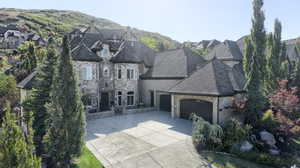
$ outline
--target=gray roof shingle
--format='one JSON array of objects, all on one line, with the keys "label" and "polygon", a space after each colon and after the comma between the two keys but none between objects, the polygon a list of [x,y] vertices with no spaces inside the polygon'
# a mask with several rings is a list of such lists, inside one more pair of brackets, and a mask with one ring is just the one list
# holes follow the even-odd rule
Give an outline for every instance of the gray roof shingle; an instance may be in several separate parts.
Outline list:
[{"label": "gray roof shingle", "polygon": [[33,84],[35,80],[35,77],[37,73],[37,71],[35,71],[33,72],[20,82],[17,84],[17,88],[19,88],[29,90],[33,88]]},{"label": "gray roof shingle", "polygon": [[201,68],[194,72],[192,75],[185,79],[169,90],[169,92],[173,93],[192,94],[203,95],[220,96],[224,96],[233,95],[237,91],[241,91],[242,86],[240,81],[244,79],[238,79],[244,77],[239,75],[240,71],[237,69],[240,67],[233,68],[233,69],[215,58]]},{"label": "gray roof shingle", "polygon": [[140,42],[134,41],[125,41],[122,45],[120,50],[111,60],[112,62],[117,63],[143,63],[147,66],[150,67],[153,65],[155,55],[155,51],[149,48],[144,44]]},{"label": "gray roof shingle", "polygon": [[182,49],[178,49],[170,50],[156,54],[153,67],[148,70],[145,74],[141,75],[141,78],[145,79],[150,78],[170,79],[171,78],[184,78],[186,77],[194,71],[199,66],[204,65],[205,61],[202,57],[191,50],[192,49],[186,48],[180,48]]},{"label": "gray roof shingle", "polygon": [[214,58],[215,57],[221,60],[228,60],[241,61],[243,56],[242,55],[241,51],[240,51],[239,47],[235,41],[225,40],[224,42],[215,46],[213,50],[212,50],[204,56],[205,59],[210,60]]},{"label": "gray roof shingle", "polygon": [[71,52],[71,54],[73,58],[73,60],[80,61],[94,61],[96,62],[101,61],[101,58],[98,56],[92,51],[83,43],[81,43],[81,44],[74,48]]}]

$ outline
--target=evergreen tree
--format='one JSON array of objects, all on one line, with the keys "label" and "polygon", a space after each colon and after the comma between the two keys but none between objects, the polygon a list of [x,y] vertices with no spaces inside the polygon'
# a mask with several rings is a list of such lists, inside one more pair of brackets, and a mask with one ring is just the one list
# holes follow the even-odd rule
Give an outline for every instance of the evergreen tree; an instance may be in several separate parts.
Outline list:
[{"label": "evergreen tree", "polygon": [[267,62],[266,67],[265,88],[265,95],[268,95],[278,88],[278,80],[287,77],[287,62],[285,54],[286,54],[286,50],[284,45],[281,41],[281,35],[282,29],[281,22],[277,19],[275,20],[274,29],[274,34],[270,34],[268,37],[267,44]]},{"label": "evergreen tree", "polygon": [[45,137],[45,141],[47,145],[47,150],[50,157],[49,166],[55,168],[66,168],[70,167],[71,161],[73,158],[80,155],[82,146],[84,141],[85,125],[85,115],[82,102],[81,101],[79,90],[77,83],[77,79],[72,63],[70,53],[69,44],[67,36],[63,37],[62,52],[58,60],[53,81],[52,90],[50,95],[51,97],[51,103],[47,106],[47,110],[50,115],[51,124],[46,136]]},{"label": "evergreen tree", "polygon": [[49,119],[45,105],[50,102],[50,93],[55,65],[57,60],[56,51],[53,45],[49,45],[51,46],[47,49],[47,53],[45,61],[38,67],[36,77],[35,76],[36,81],[31,95],[24,103],[23,102],[25,111],[32,111],[33,113],[34,121],[33,119],[34,139],[34,143],[36,146],[37,154],[39,155],[43,154],[44,150],[43,149],[43,145],[42,141],[44,136],[46,133],[47,124],[46,123]]},{"label": "evergreen tree", "polygon": [[275,41],[274,37],[272,33],[270,33],[267,37],[267,59],[266,70],[264,86],[264,93],[266,96],[274,91],[277,85],[277,80],[279,73],[278,73],[280,66],[278,66],[277,61],[278,58],[276,58],[274,41]]},{"label": "evergreen tree", "polygon": [[[247,42],[252,45],[247,45],[246,44],[245,55],[250,58],[246,59],[245,67],[246,79],[246,86],[248,100],[246,105],[247,111],[246,122],[255,122],[259,118],[261,111],[265,104],[266,100],[263,95],[264,77],[266,60],[265,55],[265,41],[266,43],[265,37],[266,35],[264,27],[264,22],[265,18],[264,13],[262,9],[263,4],[263,0],[253,0],[253,13],[252,26],[250,38],[250,42]],[[248,48],[252,46],[253,50]],[[251,52],[253,53],[248,53]]]},{"label": "evergreen tree", "polygon": [[[298,88],[297,95],[299,98],[300,96],[300,59],[298,56],[298,60],[294,63],[297,65],[294,66],[293,71],[292,82],[291,82],[293,87],[297,87]],[[296,52],[299,57],[300,49],[300,43],[298,43],[295,49]]]},{"label": "evergreen tree", "polygon": [[281,61],[280,74],[280,79],[286,79],[290,80],[292,75],[292,69],[293,65],[291,65],[290,61],[287,55],[287,50],[285,41],[284,43],[283,41],[280,55],[281,60],[279,61]]},{"label": "evergreen tree", "polygon": [[[17,119],[16,121],[15,116],[11,111],[10,106],[7,102],[5,115],[0,132],[0,167],[7,168],[41,168],[41,163],[40,159],[33,154],[34,147],[32,144],[32,133],[27,134],[27,139],[24,135],[21,128],[17,123]],[[30,120],[28,126],[30,129]]]},{"label": "evergreen tree", "polygon": [[[245,56],[243,58],[243,67],[245,74],[245,78],[248,79],[247,82],[248,83],[250,78],[251,70],[250,68],[253,60],[252,57],[253,59],[253,46],[251,42],[251,38],[249,36],[245,38],[245,52],[244,50]],[[246,85],[247,87],[247,84]]]}]

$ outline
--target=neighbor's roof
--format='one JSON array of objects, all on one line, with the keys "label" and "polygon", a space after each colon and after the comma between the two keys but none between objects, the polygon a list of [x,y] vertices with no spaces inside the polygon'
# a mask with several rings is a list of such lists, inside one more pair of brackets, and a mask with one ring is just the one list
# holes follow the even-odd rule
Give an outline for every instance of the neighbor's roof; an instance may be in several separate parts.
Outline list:
[{"label": "neighbor's roof", "polygon": [[33,84],[35,80],[35,78],[37,71],[35,71],[33,72],[24,79],[19,83],[17,85],[18,88],[25,89],[29,90],[33,88]]},{"label": "neighbor's roof", "polygon": [[157,78],[161,79],[180,78],[185,78],[199,66],[204,65],[205,61],[202,57],[191,50],[192,49],[186,48],[183,48],[179,49],[174,49],[159,53],[155,56],[154,63],[153,67],[146,72],[145,74],[141,75],[141,78],[146,79]]},{"label": "neighbor's roof", "polygon": [[140,42],[134,41],[126,41],[121,45],[120,50],[111,60],[112,62],[117,63],[144,63],[146,66],[151,67],[153,64],[155,55],[155,51],[151,49],[144,44]]},{"label": "neighbor's roof", "polygon": [[95,61],[97,62],[101,60],[102,59],[98,56],[92,51],[83,43],[81,43],[81,44],[74,48],[71,52],[71,54],[74,60],[79,61]]},{"label": "neighbor's roof", "polygon": [[225,40],[224,42],[215,46],[213,50],[212,50],[204,56],[205,59],[210,60],[214,58],[215,56],[217,59],[224,60],[229,60],[238,61],[242,60],[242,54],[236,42],[235,41]]},{"label": "neighbor's roof", "polygon": [[298,60],[300,56],[297,50],[297,48],[296,44],[288,44],[287,47],[287,52],[286,50],[288,58],[292,61],[298,61]]},{"label": "neighbor's roof", "polygon": [[244,82],[244,77],[241,73],[243,73],[238,69],[239,67],[230,68],[229,66],[223,63],[215,58],[201,68],[194,72],[192,75],[178,83],[178,84],[168,91],[172,93],[189,94],[203,95],[220,96],[226,96],[233,95],[237,91],[242,91],[243,86]]}]

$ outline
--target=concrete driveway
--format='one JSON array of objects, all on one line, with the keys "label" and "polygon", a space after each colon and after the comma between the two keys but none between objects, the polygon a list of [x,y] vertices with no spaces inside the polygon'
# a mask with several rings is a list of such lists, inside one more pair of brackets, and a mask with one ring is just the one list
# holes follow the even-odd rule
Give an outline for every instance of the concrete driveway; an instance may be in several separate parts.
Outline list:
[{"label": "concrete driveway", "polygon": [[88,121],[87,132],[87,139],[86,143],[88,147],[106,168],[195,168],[210,167],[208,163],[199,156],[193,147],[191,139],[192,123],[191,121],[180,119],[172,119],[169,112],[146,112],[144,113],[140,113],[116,116]]}]

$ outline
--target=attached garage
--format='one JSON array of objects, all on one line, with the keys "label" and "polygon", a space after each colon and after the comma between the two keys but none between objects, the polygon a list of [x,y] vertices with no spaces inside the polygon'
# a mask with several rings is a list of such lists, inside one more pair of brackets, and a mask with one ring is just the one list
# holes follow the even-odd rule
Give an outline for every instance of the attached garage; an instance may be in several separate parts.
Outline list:
[{"label": "attached garage", "polygon": [[213,115],[213,103],[206,101],[194,99],[185,99],[180,101],[180,117],[186,119],[190,119],[191,114],[194,113],[199,116],[208,121],[212,123]]},{"label": "attached garage", "polygon": [[159,108],[162,112],[163,111],[171,112],[171,95],[160,95],[159,100]]}]

